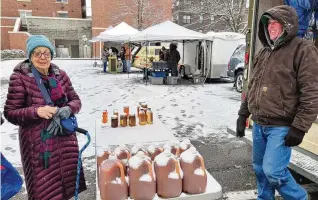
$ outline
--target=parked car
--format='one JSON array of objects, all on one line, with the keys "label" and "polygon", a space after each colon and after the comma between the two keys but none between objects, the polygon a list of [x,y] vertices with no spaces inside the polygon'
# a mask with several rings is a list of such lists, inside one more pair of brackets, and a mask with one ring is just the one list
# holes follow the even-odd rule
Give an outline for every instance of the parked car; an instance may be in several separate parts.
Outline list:
[{"label": "parked car", "polygon": [[245,51],[246,45],[244,44],[240,44],[233,53],[229,60],[227,73],[228,77],[232,79],[234,82],[233,88],[234,86],[237,92],[242,92],[243,88],[243,77],[244,67]]}]

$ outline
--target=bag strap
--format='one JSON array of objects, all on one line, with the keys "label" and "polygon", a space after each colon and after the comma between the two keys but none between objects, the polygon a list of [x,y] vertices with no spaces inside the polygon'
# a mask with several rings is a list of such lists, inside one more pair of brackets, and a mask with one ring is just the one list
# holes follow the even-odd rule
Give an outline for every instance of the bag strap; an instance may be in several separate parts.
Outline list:
[{"label": "bag strap", "polygon": [[51,99],[49,95],[47,90],[44,85],[43,82],[42,78],[41,78],[39,73],[37,69],[32,65],[31,66],[31,70],[34,76],[38,86],[42,94],[42,95],[45,100],[47,105],[54,106],[54,104]]}]

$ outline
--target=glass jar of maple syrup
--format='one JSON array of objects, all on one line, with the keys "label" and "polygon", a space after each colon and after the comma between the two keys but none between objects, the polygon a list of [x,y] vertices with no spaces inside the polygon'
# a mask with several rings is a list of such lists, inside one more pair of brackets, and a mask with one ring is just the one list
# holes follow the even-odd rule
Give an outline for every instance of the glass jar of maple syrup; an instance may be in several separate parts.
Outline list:
[{"label": "glass jar of maple syrup", "polygon": [[128,118],[129,115],[129,106],[124,106],[124,112]]},{"label": "glass jar of maple syrup", "polygon": [[111,127],[113,128],[117,128],[118,126],[118,117],[115,115],[114,114],[111,118]]},{"label": "glass jar of maple syrup", "polygon": [[129,117],[129,126],[133,127],[136,126],[136,115],[134,114],[130,114]]},{"label": "glass jar of maple syrup", "polygon": [[125,114],[121,114],[120,117],[120,126],[122,127],[126,127],[127,125],[127,115]]},{"label": "glass jar of maple syrup", "polygon": [[142,110],[139,112],[139,124],[142,125],[146,125],[147,124],[147,120],[145,112]]},{"label": "glass jar of maple syrup", "polygon": [[108,121],[108,114],[107,110],[104,110],[102,116],[102,123],[107,123]]}]

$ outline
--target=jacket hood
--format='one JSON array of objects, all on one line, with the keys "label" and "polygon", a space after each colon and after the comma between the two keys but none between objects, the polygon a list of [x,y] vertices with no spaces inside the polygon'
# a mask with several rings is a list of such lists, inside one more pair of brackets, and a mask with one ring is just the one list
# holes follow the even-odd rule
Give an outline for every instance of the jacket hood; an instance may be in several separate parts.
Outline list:
[{"label": "jacket hood", "polygon": [[268,26],[267,23],[264,23],[265,20],[261,20],[270,16],[270,17],[276,20],[283,26],[285,38],[284,36],[283,40],[277,45],[281,45],[293,38],[296,37],[298,29],[299,24],[298,21],[298,17],[296,11],[293,7],[285,5],[281,5],[283,6],[278,6],[270,9],[264,13],[260,19],[259,24],[259,29],[258,36],[260,40],[264,47],[266,46],[270,46],[266,35],[266,31]]}]

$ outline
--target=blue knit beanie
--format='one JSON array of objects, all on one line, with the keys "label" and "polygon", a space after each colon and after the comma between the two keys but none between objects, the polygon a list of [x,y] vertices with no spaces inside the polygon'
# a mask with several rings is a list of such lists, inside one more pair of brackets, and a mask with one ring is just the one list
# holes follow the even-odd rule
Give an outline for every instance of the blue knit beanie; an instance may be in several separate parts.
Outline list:
[{"label": "blue knit beanie", "polygon": [[31,59],[31,55],[33,52],[35,48],[40,47],[46,47],[50,50],[51,54],[51,59],[53,59],[54,53],[54,48],[53,46],[47,37],[43,35],[33,35],[29,37],[27,41],[27,55],[29,59]]}]

